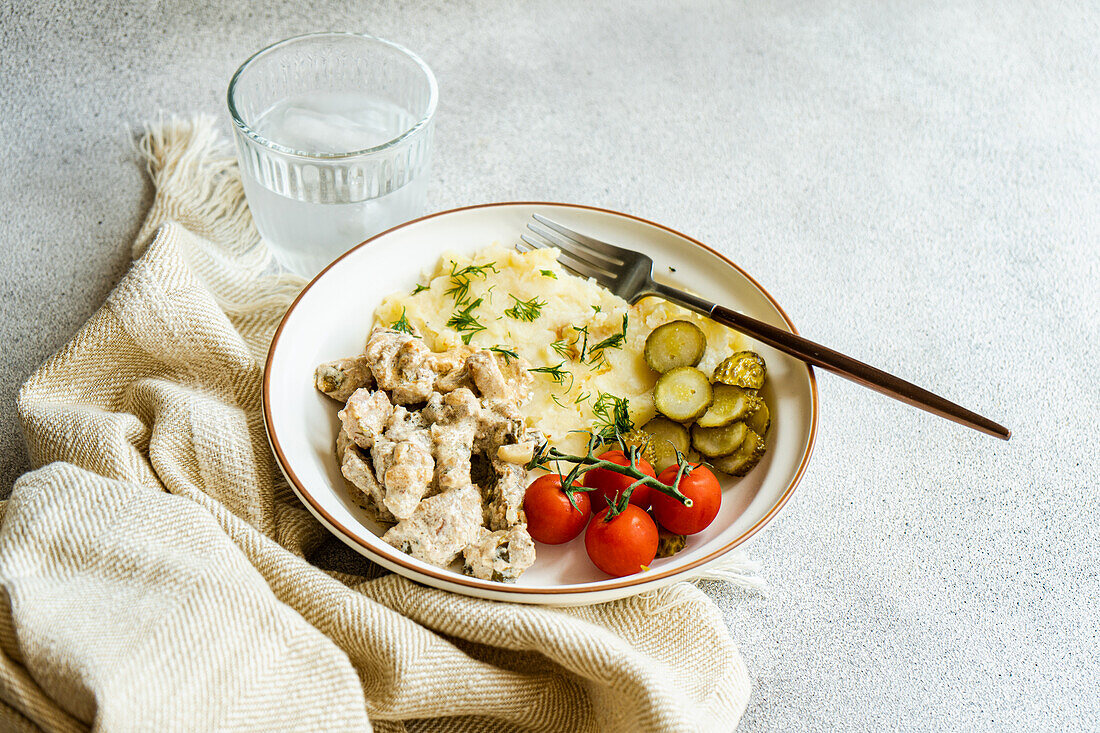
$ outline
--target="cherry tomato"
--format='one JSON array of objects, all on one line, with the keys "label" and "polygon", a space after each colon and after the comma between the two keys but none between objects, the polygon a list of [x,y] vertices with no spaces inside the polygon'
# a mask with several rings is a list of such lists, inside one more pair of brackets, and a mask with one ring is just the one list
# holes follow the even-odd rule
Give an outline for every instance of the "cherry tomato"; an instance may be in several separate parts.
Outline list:
[{"label": "cherry tomato", "polygon": [[[653,512],[660,525],[673,533],[687,535],[698,533],[711,524],[720,509],[722,496],[721,487],[713,472],[701,465],[697,465],[680,479],[679,490],[693,502],[692,507],[686,507],[674,498],[657,491],[653,491],[652,504]],[[676,477],[677,466],[673,465],[662,471],[657,480],[671,486]]]},{"label": "cherry tomato", "polygon": [[588,522],[591,512],[591,504],[588,492],[578,491],[573,494],[577,509],[572,506],[562,486],[562,477],[556,474],[549,474],[538,477],[528,488],[524,500],[524,509],[527,519],[528,532],[537,541],[548,544],[561,544],[569,541],[578,536]]},{"label": "cherry tomato", "polygon": [[658,531],[653,521],[645,511],[629,503],[624,511],[607,522],[603,521],[610,508],[598,512],[588,526],[585,536],[585,547],[590,558],[599,569],[610,575],[618,577],[643,571],[654,560],[658,545]]},{"label": "cherry tomato", "polygon": [[[603,499],[595,497],[597,509],[606,505],[606,500],[613,500],[636,480],[630,477],[600,468],[589,470],[584,476],[584,485],[598,490],[592,493],[601,495]],[[640,485],[632,492],[629,503],[644,509],[650,507],[651,486]],[[603,453],[597,458],[623,466],[630,466],[629,460],[621,449]],[[637,468],[651,477],[656,477],[655,471],[649,463],[640,457],[637,462]]]}]

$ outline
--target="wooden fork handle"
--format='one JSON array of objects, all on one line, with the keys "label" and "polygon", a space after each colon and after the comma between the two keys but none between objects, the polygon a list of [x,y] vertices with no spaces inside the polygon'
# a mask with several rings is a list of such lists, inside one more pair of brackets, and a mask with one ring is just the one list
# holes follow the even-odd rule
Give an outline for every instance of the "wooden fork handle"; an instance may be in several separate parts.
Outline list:
[{"label": "wooden fork handle", "polygon": [[810,364],[832,372],[883,394],[992,436],[1006,440],[1011,436],[1011,431],[1005,427],[907,381],[809,340],[720,305],[714,305],[708,314],[711,318],[772,347]]}]

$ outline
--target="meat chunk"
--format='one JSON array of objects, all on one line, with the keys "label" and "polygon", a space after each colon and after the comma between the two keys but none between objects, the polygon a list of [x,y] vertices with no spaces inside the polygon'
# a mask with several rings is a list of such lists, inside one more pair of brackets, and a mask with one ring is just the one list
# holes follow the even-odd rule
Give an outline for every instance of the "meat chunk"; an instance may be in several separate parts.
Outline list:
[{"label": "meat chunk", "polygon": [[477,425],[476,421],[471,420],[433,424],[430,429],[436,470],[435,475],[438,487],[442,492],[471,483],[472,454]]},{"label": "meat chunk", "polygon": [[435,383],[435,389],[437,393],[447,393],[462,388],[470,389],[474,386],[467,369],[463,366],[438,377]]},{"label": "meat chunk", "polygon": [[379,387],[390,392],[393,402],[397,404],[412,404],[425,401],[433,391],[436,374],[430,366],[430,351],[421,339],[390,329],[378,328],[373,331],[368,341],[364,355]]},{"label": "meat chunk", "polygon": [[503,358],[498,360],[501,372],[510,389],[516,407],[526,404],[532,396],[532,387],[534,380],[532,373],[528,371],[530,364],[523,359]]},{"label": "meat chunk", "polygon": [[497,478],[496,483],[486,491],[485,521],[490,530],[507,529],[526,520],[523,508],[523,501],[526,490],[527,471],[523,466],[494,459],[492,465]]},{"label": "meat chunk", "polygon": [[363,448],[369,448],[373,446],[376,436],[382,432],[393,412],[393,407],[385,393],[381,391],[372,391],[365,389],[358,389],[352,394],[343,410],[338,413],[343,425],[343,429],[356,444]]},{"label": "meat chunk", "polygon": [[440,381],[456,371],[461,370],[470,354],[477,352],[476,348],[469,346],[461,346],[442,352],[432,352],[428,359],[429,367],[437,374],[436,389],[443,392],[450,391],[439,388]]},{"label": "meat chunk", "polygon": [[406,343],[416,339],[412,336],[402,332],[384,328],[377,328],[372,331],[363,354],[371,368],[379,387],[385,389],[392,389],[392,385],[399,380],[396,362],[397,351]]},{"label": "meat chunk", "polygon": [[427,492],[434,475],[434,461],[430,452],[421,444],[416,441],[409,440],[396,443],[384,472],[382,483],[385,489],[384,505],[397,519],[403,519],[411,516]]},{"label": "meat chunk", "polygon": [[429,400],[422,413],[427,421],[434,423],[438,422],[451,423],[461,421],[472,420],[476,423],[480,420],[482,409],[480,402],[470,389],[462,387],[446,394],[434,393]]},{"label": "meat chunk", "polygon": [[397,405],[393,409],[385,424],[385,435],[391,440],[396,441],[413,440],[420,443],[426,448],[430,448],[430,439],[426,430],[426,422],[422,413],[408,410],[403,406]]},{"label": "meat chunk", "polygon": [[349,492],[356,503],[369,512],[380,522],[392,523],[397,520],[384,503],[384,490],[377,480],[372,468],[360,450],[355,445],[349,445],[343,454],[341,471],[349,486]]},{"label": "meat chunk", "polygon": [[463,549],[477,540],[482,529],[482,515],[480,495],[475,485],[467,486],[438,494],[421,501],[411,516],[401,521],[383,535],[383,540],[422,561],[442,567],[449,565]]},{"label": "meat chunk", "polygon": [[386,422],[384,432],[376,436],[371,454],[373,460],[376,479],[384,489],[384,506],[399,520],[411,515],[417,504],[429,490],[434,474],[434,460],[432,456],[432,439],[420,413],[408,411],[405,407],[398,405],[393,408]]},{"label": "meat chunk", "polygon": [[322,364],[315,370],[314,381],[317,389],[328,396],[341,402],[345,402],[358,388],[370,388],[373,384],[373,377],[365,354],[355,357],[336,360]]},{"label": "meat chunk", "polygon": [[510,400],[513,396],[510,388],[504,378],[496,359],[490,351],[479,351],[468,357],[466,363],[473,381],[482,397],[489,401]]},{"label": "meat chunk", "polygon": [[519,524],[509,529],[491,532],[482,529],[480,539],[463,549],[464,563],[464,572],[480,579],[502,582],[512,582],[535,562],[535,549],[533,541],[524,524]]},{"label": "meat chunk", "polygon": [[436,464],[436,485],[439,490],[444,491],[471,483],[471,462],[478,425],[478,418],[482,409],[477,397],[468,389],[463,387],[443,395],[437,392],[432,395],[422,412],[425,418],[431,425],[430,430],[433,456]]},{"label": "meat chunk", "polygon": [[[491,353],[467,346],[440,353],[430,352],[421,339],[389,329],[374,329],[362,356],[321,365],[314,376],[318,388],[337,399],[347,396],[335,449],[351,498],[381,522],[394,523],[382,539],[423,561],[445,567],[463,552],[467,574],[498,581],[514,581],[534,560],[534,545],[526,528],[522,504],[527,482],[526,465],[535,447],[516,402],[527,398],[531,381],[524,362],[514,358],[512,365]],[[470,475],[477,469],[479,486]]]},{"label": "meat chunk", "polygon": [[431,352],[421,340],[413,340],[400,347],[396,355],[396,365],[400,378],[393,388],[393,400],[399,404],[411,404],[425,401],[433,392],[436,376],[426,358]]},{"label": "meat chunk", "polygon": [[335,450],[338,463],[342,464],[344,459],[345,452],[349,446],[353,445],[353,442],[346,430],[342,423],[337,436]]},{"label": "meat chunk", "polygon": [[522,419],[519,415],[503,414],[504,403],[494,403],[491,409],[483,409],[479,415],[478,428],[476,439],[478,447],[489,455],[494,456],[500,446],[516,442],[525,430]]}]

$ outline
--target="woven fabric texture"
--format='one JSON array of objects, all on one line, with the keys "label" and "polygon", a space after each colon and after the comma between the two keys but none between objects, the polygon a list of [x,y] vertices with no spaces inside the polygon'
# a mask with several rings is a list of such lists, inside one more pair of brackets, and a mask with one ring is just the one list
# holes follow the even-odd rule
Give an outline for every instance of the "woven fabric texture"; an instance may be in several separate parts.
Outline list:
[{"label": "woven fabric texture", "polygon": [[18,407],[36,470],[17,481],[0,525],[0,727],[12,730],[255,730],[504,731],[733,730],[746,705],[750,688],[745,666],[715,605],[687,582],[631,599],[587,607],[555,608],[489,602],[425,587],[372,567],[356,575],[321,570],[306,559],[327,535],[283,484],[266,442],[260,411],[260,383],[266,345],[299,280],[274,273],[247,214],[236,169],[208,120],[162,123],[141,141],[157,193],[129,272],[90,321],[23,386]]}]

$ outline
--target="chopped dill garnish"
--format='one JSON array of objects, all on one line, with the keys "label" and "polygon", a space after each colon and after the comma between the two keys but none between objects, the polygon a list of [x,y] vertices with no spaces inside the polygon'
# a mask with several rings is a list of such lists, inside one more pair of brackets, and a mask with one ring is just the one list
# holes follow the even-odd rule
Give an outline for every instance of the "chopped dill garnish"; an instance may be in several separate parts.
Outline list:
[{"label": "chopped dill garnish", "polygon": [[603,442],[610,442],[615,440],[617,435],[625,434],[633,430],[634,425],[629,415],[629,400],[601,391],[592,406],[594,418],[593,427],[597,432],[597,437]]},{"label": "chopped dill garnish", "polygon": [[606,361],[606,357],[603,349],[620,348],[624,345],[627,331],[628,321],[628,315],[624,312],[621,332],[616,333],[611,335],[592,346],[589,352],[590,357],[589,364],[596,364],[602,361]]},{"label": "chopped dill garnish", "polygon": [[547,304],[545,301],[540,301],[536,296],[527,301],[522,301],[515,296],[510,294],[510,296],[515,302],[514,306],[504,311],[504,314],[521,321],[530,322],[538,318],[541,313],[542,308]]},{"label": "chopped dill garnish", "polygon": [[577,341],[581,341],[581,345],[577,359],[580,362],[585,362],[587,351],[587,342],[589,334],[587,326],[580,328],[572,326],[573,330],[579,334],[578,339],[573,342],[574,347],[577,343]]},{"label": "chopped dill garnish", "polygon": [[487,329],[484,325],[480,323],[472,313],[473,309],[477,307],[482,303],[482,299],[478,298],[464,307],[455,311],[445,325],[454,328],[462,334],[461,339],[463,343],[468,345],[474,334]]},{"label": "chopped dill garnish", "polygon": [[571,359],[572,357],[571,345],[567,339],[561,339],[551,343],[551,348],[560,356],[564,359]]},{"label": "chopped dill garnish", "polygon": [[403,332],[412,335],[416,335],[406,317],[406,310],[403,306],[400,318],[391,324],[390,328],[393,330]]},{"label": "chopped dill garnish", "polygon": [[542,276],[554,279],[557,279],[557,275],[551,270],[547,269],[541,269],[540,272]]},{"label": "chopped dill garnish", "polygon": [[591,397],[591,393],[587,392],[583,392],[574,400],[574,404],[579,404],[585,401]]},{"label": "chopped dill garnish", "polygon": [[482,264],[483,265],[469,265],[460,269],[456,269],[458,264],[451,260],[452,268],[450,277],[486,277],[488,272],[491,272],[499,274],[499,270],[495,267],[495,261]]},{"label": "chopped dill garnish", "polygon": [[411,294],[414,295],[424,291],[429,290],[429,286],[422,284],[417,284],[413,290]]},{"label": "chopped dill garnish", "polygon": [[501,355],[505,360],[505,364],[510,363],[511,360],[519,358],[517,352],[512,349],[500,345],[490,346],[488,350]]},{"label": "chopped dill garnish", "polygon": [[450,276],[451,287],[445,291],[445,295],[453,296],[456,306],[461,305],[469,298],[470,281],[475,278],[486,278],[488,272],[499,273],[495,266],[495,262],[491,262],[480,265],[469,265],[460,269],[456,262],[452,260]]},{"label": "chopped dill garnish", "polygon": [[602,308],[602,306],[598,305],[591,305],[592,310],[593,308],[594,314],[597,314],[601,312]]},{"label": "chopped dill garnish", "polygon": [[621,348],[625,340],[623,333],[615,333],[592,346],[589,352],[592,360],[597,360],[603,355],[596,353],[608,348]]},{"label": "chopped dill garnish", "polygon": [[551,396],[552,400],[561,407],[565,408],[566,407],[559,399],[556,395],[552,393]]},{"label": "chopped dill garnish", "polygon": [[567,370],[563,369],[564,361],[555,366],[549,366],[533,368],[527,370],[532,373],[536,373],[545,374],[551,378],[556,384],[563,385],[567,376],[570,380],[570,384],[566,391],[572,388],[573,380],[573,374]]}]

